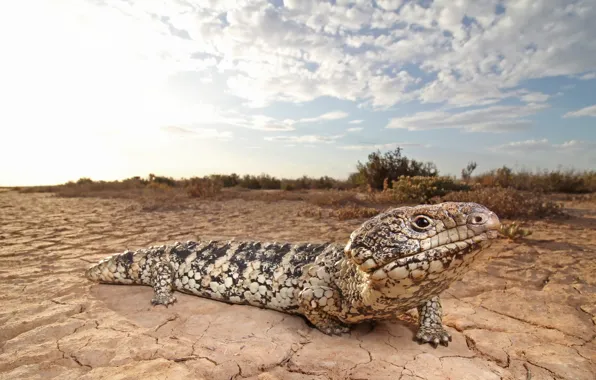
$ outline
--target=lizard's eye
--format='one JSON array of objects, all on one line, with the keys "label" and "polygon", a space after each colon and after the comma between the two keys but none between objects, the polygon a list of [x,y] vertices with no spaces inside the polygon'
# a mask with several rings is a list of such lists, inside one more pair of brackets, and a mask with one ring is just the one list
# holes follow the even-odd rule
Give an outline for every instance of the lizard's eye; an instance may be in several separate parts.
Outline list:
[{"label": "lizard's eye", "polygon": [[419,215],[412,218],[411,223],[414,229],[420,231],[424,231],[430,229],[432,226],[432,220],[428,217],[423,215]]}]

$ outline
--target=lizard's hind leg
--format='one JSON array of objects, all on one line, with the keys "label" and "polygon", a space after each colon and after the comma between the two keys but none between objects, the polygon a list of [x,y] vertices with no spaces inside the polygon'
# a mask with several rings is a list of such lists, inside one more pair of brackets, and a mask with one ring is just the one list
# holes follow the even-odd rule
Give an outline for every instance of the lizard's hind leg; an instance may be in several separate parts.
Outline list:
[{"label": "lizard's hind leg", "polygon": [[[350,327],[328,313],[328,311],[334,303],[333,291],[330,287],[316,286],[314,287],[308,286],[299,293],[299,302],[301,313],[320,331],[328,335],[339,335],[350,332]],[[327,292],[328,298],[323,295]]]},{"label": "lizard's hind leg", "polygon": [[154,298],[150,301],[154,305],[159,305],[159,304],[167,306],[175,302],[176,298],[173,294],[173,271],[169,263],[160,261],[153,265],[151,273],[151,284],[154,290]]}]

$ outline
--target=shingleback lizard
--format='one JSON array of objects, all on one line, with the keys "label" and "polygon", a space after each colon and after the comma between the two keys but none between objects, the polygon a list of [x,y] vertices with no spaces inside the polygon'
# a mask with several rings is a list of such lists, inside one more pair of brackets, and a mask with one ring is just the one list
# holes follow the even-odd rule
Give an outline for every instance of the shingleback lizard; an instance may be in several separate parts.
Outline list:
[{"label": "shingleback lizard", "polygon": [[474,203],[447,202],[442,204],[392,208],[366,221],[352,233],[346,247],[331,243],[319,244],[290,244],[243,241],[178,242],[171,245],[128,251],[105,258],[85,272],[87,278],[101,283],[150,285],[154,290],[153,305],[169,305],[175,302],[174,290],[229,303],[252,305],[305,316],[316,328],[327,334],[340,334],[349,331],[349,325],[368,320],[387,320],[416,307],[419,313],[419,327],[416,337],[418,341],[446,345],[452,339],[442,325],[442,311],[439,294],[465,273],[478,254],[496,237],[500,224],[498,217],[484,206]]}]

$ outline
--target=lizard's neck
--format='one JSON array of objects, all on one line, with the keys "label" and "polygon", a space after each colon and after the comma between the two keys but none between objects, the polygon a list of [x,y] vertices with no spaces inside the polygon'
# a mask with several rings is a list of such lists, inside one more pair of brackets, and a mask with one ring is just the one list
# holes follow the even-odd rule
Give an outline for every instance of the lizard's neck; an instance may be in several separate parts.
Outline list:
[{"label": "lizard's neck", "polygon": [[387,310],[387,305],[379,303],[378,297],[381,293],[375,287],[375,283],[370,279],[370,275],[360,270],[354,262],[346,258],[342,258],[336,265],[337,270],[333,279],[335,285],[340,289],[342,297],[342,315],[338,315],[339,318],[348,321],[353,321],[355,317],[359,320],[373,319],[379,316],[379,311],[384,310],[391,313],[392,311]]},{"label": "lizard's neck", "polygon": [[333,277],[334,284],[341,290],[342,298],[342,313],[339,318],[349,322],[357,322],[366,320],[383,318],[402,313],[417,306],[421,301],[409,291],[411,283],[410,279],[392,288],[387,287],[385,283],[372,280],[369,274],[359,269],[355,262],[343,257],[336,266],[337,271]]}]

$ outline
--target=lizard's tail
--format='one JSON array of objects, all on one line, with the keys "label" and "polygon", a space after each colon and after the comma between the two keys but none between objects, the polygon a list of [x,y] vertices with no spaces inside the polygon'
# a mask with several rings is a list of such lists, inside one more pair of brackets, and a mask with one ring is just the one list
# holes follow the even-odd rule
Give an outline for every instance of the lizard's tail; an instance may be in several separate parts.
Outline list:
[{"label": "lizard's tail", "polygon": [[102,283],[121,284],[125,284],[142,283],[139,262],[142,255],[134,253],[131,251],[127,251],[123,253],[110,256],[103,259],[98,263],[90,267],[86,270],[85,275],[89,280]]}]

